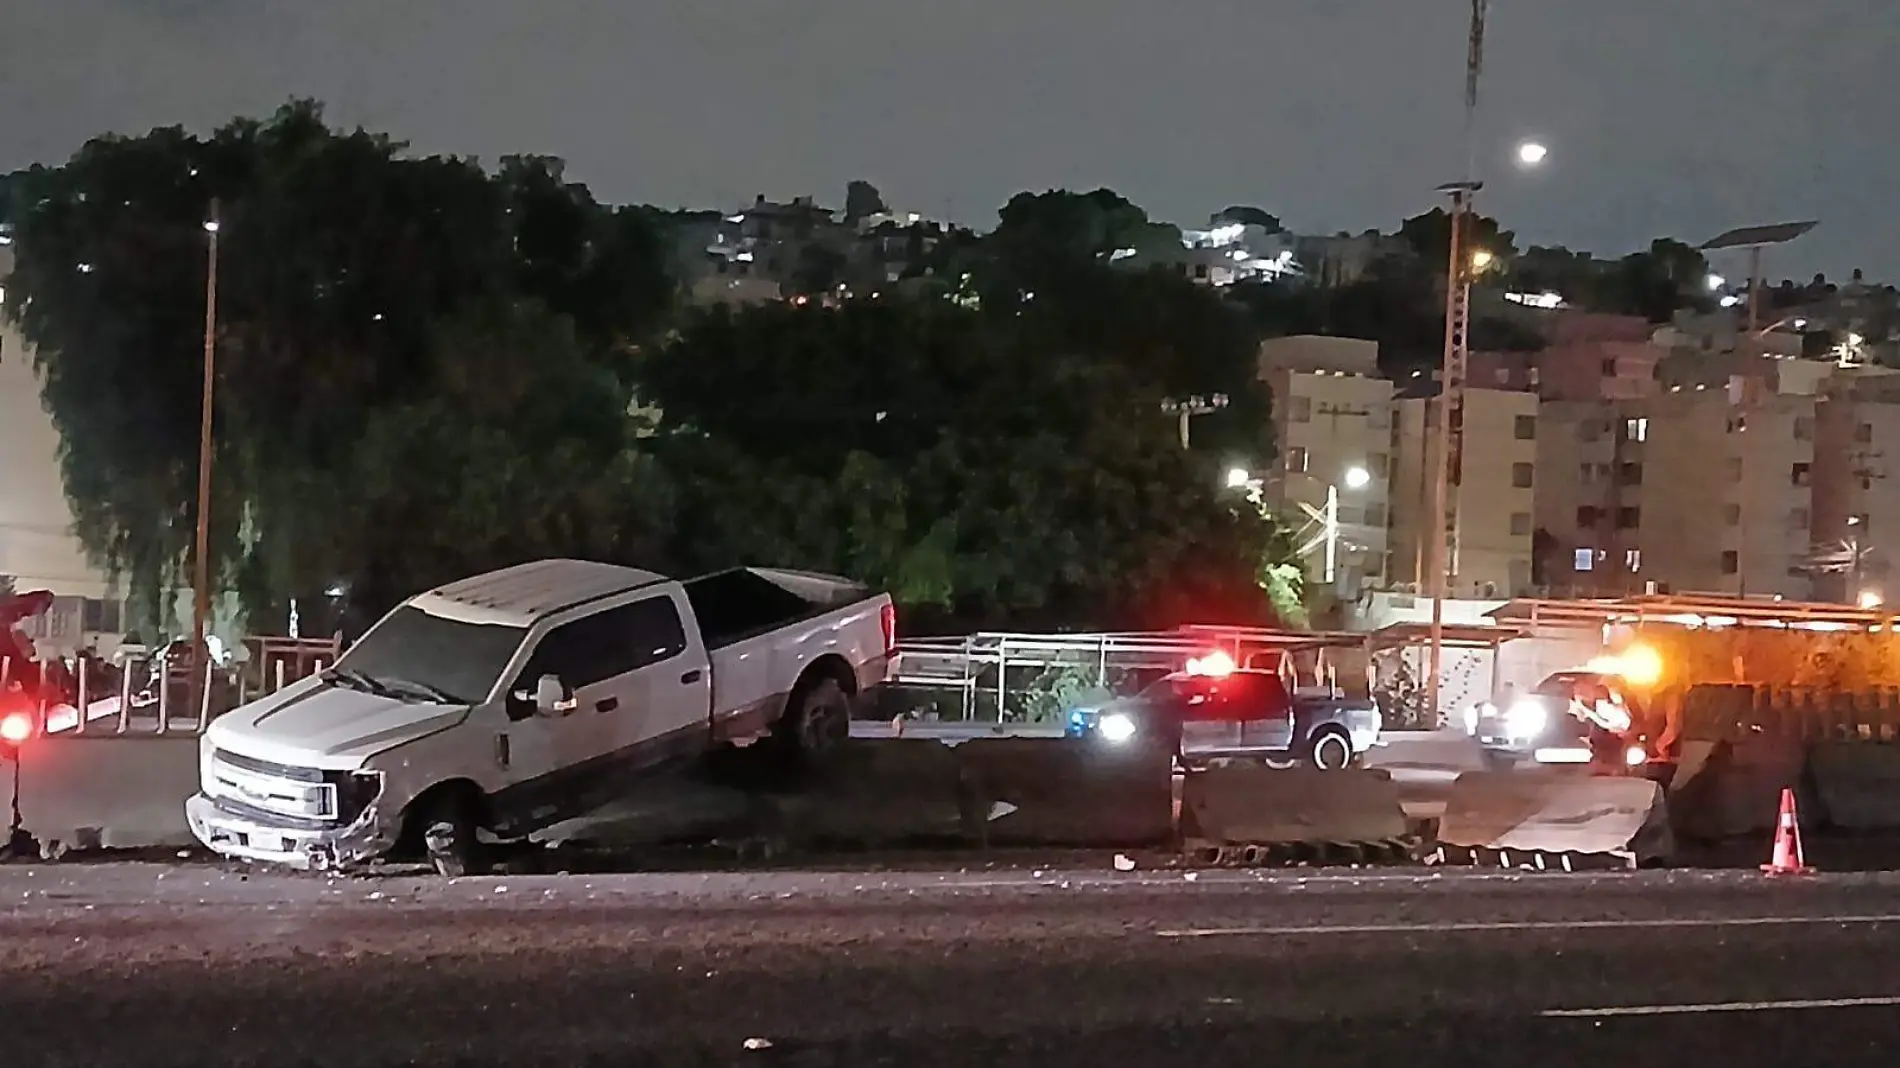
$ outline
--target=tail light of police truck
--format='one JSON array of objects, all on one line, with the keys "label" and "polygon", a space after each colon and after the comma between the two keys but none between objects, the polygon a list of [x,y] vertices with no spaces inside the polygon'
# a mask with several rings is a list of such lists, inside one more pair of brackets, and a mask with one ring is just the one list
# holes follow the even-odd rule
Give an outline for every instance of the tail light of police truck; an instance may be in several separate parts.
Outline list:
[{"label": "tail light of police truck", "polygon": [[880,622],[886,657],[894,655],[897,647],[896,632],[896,610],[894,604],[887,602],[880,607]]}]

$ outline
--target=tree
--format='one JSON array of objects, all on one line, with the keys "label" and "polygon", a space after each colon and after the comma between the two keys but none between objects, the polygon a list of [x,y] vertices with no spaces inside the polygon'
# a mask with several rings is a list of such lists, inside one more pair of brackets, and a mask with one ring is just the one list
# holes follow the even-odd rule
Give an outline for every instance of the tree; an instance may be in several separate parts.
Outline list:
[{"label": "tree", "polygon": [[845,223],[854,226],[863,220],[873,216],[887,213],[888,209],[878,189],[868,181],[854,180],[847,184],[845,207]]},{"label": "tree", "polygon": [[1280,219],[1258,207],[1244,206],[1231,206],[1216,215],[1215,220],[1220,223],[1254,226],[1259,226],[1271,233],[1281,233],[1286,231]]},{"label": "tree", "polygon": [[[1442,208],[1434,208],[1427,212],[1404,220],[1398,232],[1418,259],[1442,276],[1449,260],[1451,227],[1451,213]],[[1501,229],[1497,220],[1477,213],[1468,217],[1464,243],[1467,249],[1484,251],[1501,261],[1509,261],[1515,254],[1515,233]]]},{"label": "tree", "polygon": [[1023,317],[968,310],[943,301],[891,297],[835,309],[765,307],[697,316],[642,366],[643,390],[668,413],[659,453],[682,487],[677,554],[702,568],[746,559],[844,571],[890,587],[924,627],[984,624],[1126,626],[1194,619],[1261,620],[1271,615],[1255,574],[1277,528],[1222,490],[1216,465],[1180,450],[1159,407],[1162,392],[1113,355],[1096,354],[1084,338],[1059,351],[1044,349],[1042,328]]},{"label": "tree", "polygon": [[[143,606],[139,623],[163,629],[159,593],[176,585],[189,546],[194,514],[207,210],[215,196],[222,203],[213,540],[221,587],[237,586],[251,608],[275,617],[289,598],[317,594],[342,578],[376,608],[422,584],[441,567],[533,549],[635,552],[638,546],[599,543],[601,478],[644,493],[638,456],[621,448],[633,351],[662,325],[673,288],[662,267],[662,239],[645,211],[603,209],[551,159],[510,158],[493,177],[465,159],[408,157],[400,143],[368,131],[331,131],[314,103],[293,102],[266,121],[236,120],[203,139],[174,129],[91,142],[66,165],[15,174],[7,184],[17,260],[8,306],[34,345],[46,403],[62,435],[62,468],[83,544],[126,578]],[[532,373],[569,407],[527,431],[528,391],[464,324],[474,321],[539,360]],[[591,412],[589,447],[574,445],[576,412]],[[419,522],[467,540],[452,554]]]}]

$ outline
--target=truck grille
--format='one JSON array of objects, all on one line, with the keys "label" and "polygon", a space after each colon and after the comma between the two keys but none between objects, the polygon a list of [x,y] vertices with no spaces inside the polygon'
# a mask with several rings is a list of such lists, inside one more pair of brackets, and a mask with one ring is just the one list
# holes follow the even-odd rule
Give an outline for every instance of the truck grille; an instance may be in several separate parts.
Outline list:
[{"label": "truck grille", "polygon": [[258,775],[308,783],[320,783],[324,781],[322,771],[280,764],[218,749],[213,751],[214,759],[241,770]]},{"label": "truck grille", "polygon": [[336,787],[324,781],[324,773],[315,769],[288,767],[215,749],[205,773],[205,790],[211,797],[225,799],[259,811],[305,820],[331,820],[339,817]]}]

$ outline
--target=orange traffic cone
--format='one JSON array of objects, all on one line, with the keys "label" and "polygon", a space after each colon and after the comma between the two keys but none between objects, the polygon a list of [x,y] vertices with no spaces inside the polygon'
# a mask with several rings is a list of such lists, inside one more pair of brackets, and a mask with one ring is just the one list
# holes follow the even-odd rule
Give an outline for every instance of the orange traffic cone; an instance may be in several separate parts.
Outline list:
[{"label": "orange traffic cone", "polygon": [[1813,869],[1806,866],[1801,842],[1795,795],[1793,788],[1784,788],[1781,796],[1771,863],[1762,866],[1762,870],[1770,875],[1811,873]]}]

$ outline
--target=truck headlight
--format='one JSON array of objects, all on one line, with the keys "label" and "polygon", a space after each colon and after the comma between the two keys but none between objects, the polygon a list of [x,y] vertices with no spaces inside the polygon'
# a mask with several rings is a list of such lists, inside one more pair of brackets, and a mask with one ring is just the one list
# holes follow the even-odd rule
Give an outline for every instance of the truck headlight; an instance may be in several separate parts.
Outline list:
[{"label": "truck headlight", "polygon": [[1513,704],[1504,717],[1504,725],[1507,736],[1514,738],[1532,738],[1541,733],[1548,724],[1548,711],[1541,701],[1524,700]]},{"label": "truck headlight", "polygon": [[1124,742],[1133,737],[1136,732],[1136,725],[1132,718],[1124,714],[1114,713],[1102,717],[1098,725],[1098,731],[1104,739],[1114,743]]}]

